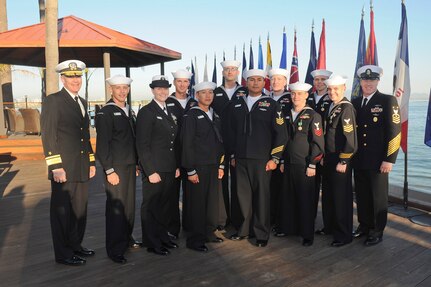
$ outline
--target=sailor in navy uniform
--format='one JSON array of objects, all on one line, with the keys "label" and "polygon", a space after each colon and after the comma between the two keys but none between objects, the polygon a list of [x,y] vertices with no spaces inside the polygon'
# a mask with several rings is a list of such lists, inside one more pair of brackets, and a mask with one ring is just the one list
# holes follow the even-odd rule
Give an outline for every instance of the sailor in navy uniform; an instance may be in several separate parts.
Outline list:
[{"label": "sailor in navy uniform", "polygon": [[92,250],[82,247],[82,243],[86,227],[88,192],[88,180],[94,176],[96,171],[95,164],[95,159],[90,141],[89,124],[89,117],[87,112],[87,102],[77,94],[82,86],[82,75],[86,67],[84,63],[78,60],[68,60],[57,65],[55,69],[61,76],[61,80],[64,86],[59,92],[52,94],[45,98],[42,104],[41,121],[41,131],[43,147],[48,169],[48,177],[51,181],[51,189],[50,222],[56,262],[68,265],[82,265],[87,262],[81,256],[92,256],[96,253]]},{"label": "sailor in navy uniform", "polygon": [[[237,80],[240,73],[239,69],[241,62],[233,60],[226,60],[221,62],[224,84],[218,87],[214,91],[214,99],[211,106],[217,114],[221,117],[222,123],[222,133],[225,149],[227,152],[229,143],[227,132],[229,128],[229,107],[236,98],[246,95],[247,89],[239,84]],[[229,164],[229,159],[230,155],[226,155],[225,160],[226,160],[223,181],[223,194],[224,204],[227,216],[219,218],[219,228],[223,228],[227,224],[231,223],[237,228],[239,227],[241,220],[241,215],[239,211],[238,199],[236,191],[236,175],[235,168]],[[221,212],[218,214],[222,215],[225,213]]]},{"label": "sailor in navy uniform", "polygon": [[[332,72],[324,69],[319,69],[311,72],[313,79],[313,83],[314,93],[311,89],[309,92],[309,96],[307,100],[307,105],[314,109],[318,113],[319,113],[322,119],[323,120],[328,109],[332,101],[331,100],[327,92],[327,88],[324,82],[326,80],[331,76]],[[315,186],[315,199],[314,216],[316,219],[318,209],[318,205],[322,183],[322,167],[319,163],[316,167]],[[321,235],[325,234],[324,230],[317,230],[316,233]]]},{"label": "sailor in navy uniform", "polygon": [[111,98],[101,110],[96,114],[96,128],[97,132],[96,155],[103,168],[105,174],[104,181],[105,189],[107,197],[106,204],[106,248],[108,256],[116,263],[126,263],[127,259],[123,256],[130,244],[134,248],[140,247],[140,242],[135,241],[132,236],[135,216],[135,198],[137,167],[137,157],[135,144],[136,140],[135,135],[135,127],[136,117],[130,106],[126,103],[129,92],[132,79],[121,75],[116,75],[106,80],[110,87],[111,94]]},{"label": "sailor in navy uniform", "polygon": [[359,226],[352,236],[357,238],[366,235],[365,245],[370,246],[378,244],[382,241],[383,232],[387,222],[388,200],[388,176],[397,157],[401,138],[401,125],[400,110],[396,98],[393,96],[380,93],[377,88],[382,71],[380,67],[372,65],[366,65],[357,70],[357,75],[361,78],[360,83],[362,90],[362,97],[355,98],[352,102],[357,111],[358,139],[358,150],[353,159],[353,164]]},{"label": "sailor in navy uniform", "polygon": [[[173,83],[175,87],[175,91],[170,95],[166,101],[166,103],[176,120],[178,126],[178,130],[181,131],[181,124],[183,116],[190,108],[197,105],[197,101],[191,96],[187,92],[189,88],[192,75],[188,70],[180,69],[172,73],[174,79]],[[182,186],[183,195],[182,202],[183,206],[182,210],[183,214],[183,218],[185,218],[185,208],[186,202],[184,199],[186,191],[187,174],[185,170],[181,167],[181,175],[176,181],[176,188],[172,193],[170,197],[170,204],[167,204],[168,210],[171,214],[168,224],[168,233],[172,239],[177,239],[180,231],[181,224],[180,220],[179,205],[180,190]],[[180,146],[180,136],[177,136],[177,145]],[[177,149],[178,156],[180,156],[181,148]],[[187,228],[183,221],[183,229],[187,230]]]},{"label": "sailor in navy uniform", "polygon": [[[275,68],[277,69],[272,69],[267,73],[270,79],[271,89],[269,96],[280,105],[284,116],[289,115],[292,105],[290,92],[286,89],[287,81],[289,76],[289,72],[285,69]],[[283,181],[283,176],[279,169],[275,169],[272,173],[271,180],[271,197],[270,201],[271,201],[270,207],[271,211],[271,224],[275,233],[278,229],[280,216],[280,198],[281,188]]]},{"label": "sailor in navy uniform", "polygon": [[188,177],[187,190],[187,206],[186,219],[189,233],[187,237],[187,247],[205,253],[208,249],[205,243],[209,242],[222,243],[223,239],[216,236],[214,232],[217,227],[219,216],[218,212],[225,212],[224,205],[220,209],[219,204],[225,205],[222,199],[222,189],[221,180],[224,174],[224,149],[221,134],[221,120],[218,115],[214,112],[210,105],[214,97],[213,91],[216,87],[216,84],[211,82],[203,82],[195,85],[196,98],[199,102],[198,106],[192,107],[184,116],[182,129],[182,165],[186,168]]},{"label": "sailor in navy uniform", "polygon": [[179,246],[170,240],[167,228],[170,216],[166,206],[170,203],[170,196],[173,190],[177,190],[175,183],[180,174],[179,163],[176,151],[177,124],[169,107],[166,106],[166,100],[168,97],[170,84],[165,75],[158,75],[153,77],[150,85],[154,98],[149,104],[140,109],[137,119],[136,126],[136,144],[139,160],[142,170],[142,185],[143,199],[141,207],[141,217],[143,244],[147,247],[147,251],[160,255],[167,255],[171,252],[166,248],[176,248]]},{"label": "sailor in navy uniform", "polygon": [[316,166],[323,157],[324,149],[324,137],[321,118],[319,114],[306,104],[309,89],[311,85],[298,82],[289,86],[292,99],[292,109],[286,117],[286,122],[289,135],[289,139],[286,146],[280,168],[284,176],[283,189],[280,196],[281,210],[281,216],[279,230],[274,236],[281,237],[288,235],[300,235],[303,239],[302,245],[307,246],[312,246],[314,239],[314,198]]},{"label": "sailor in navy uniform", "polygon": [[231,235],[231,240],[240,240],[256,236],[256,246],[263,247],[267,245],[270,233],[270,184],[271,172],[276,169],[287,141],[287,130],[280,106],[273,99],[261,93],[265,83],[265,71],[257,69],[250,69],[246,74],[249,96],[237,98],[232,104],[230,114],[230,144],[231,164],[236,166],[237,176],[237,187],[239,204],[243,220],[236,234]]},{"label": "sailor in navy uniform", "polygon": [[337,75],[325,80],[332,103],[328,111],[325,124],[325,155],[323,161],[323,175],[326,179],[327,186],[323,188],[322,199],[322,209],[325,234],[333,234],[333,241],[330,246],[338,247],[352,242],[353,207],[352,184],[351,158],[357,149],[357,137],[356,130],[355,111],[352,104],[344,97],[346,79]]}]

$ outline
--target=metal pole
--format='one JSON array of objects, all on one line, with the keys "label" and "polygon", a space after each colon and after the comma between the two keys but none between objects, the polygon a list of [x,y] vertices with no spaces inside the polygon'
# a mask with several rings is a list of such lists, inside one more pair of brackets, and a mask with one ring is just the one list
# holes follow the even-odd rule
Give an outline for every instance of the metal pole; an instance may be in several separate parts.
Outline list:
[{"label": "metal pole", "polygon": [[407,181],[408,175],[408,163],[407,165],[408,159],[407,161],[408,157],[407,149],[405,153],[404,168],[404,182],[403,193],[403,197],[404,209],[407,210],[408,206],[408,179]]},{"label": "metal pole", "polygon": [[[130,107],[132,102],[131,97],[132,93],[131,86],[129,92],[129,93],[127,97],[127,102]],[[127,75],[125,76],[130,78],[130,67],[126,67],[125,70],[126,74]]]}]

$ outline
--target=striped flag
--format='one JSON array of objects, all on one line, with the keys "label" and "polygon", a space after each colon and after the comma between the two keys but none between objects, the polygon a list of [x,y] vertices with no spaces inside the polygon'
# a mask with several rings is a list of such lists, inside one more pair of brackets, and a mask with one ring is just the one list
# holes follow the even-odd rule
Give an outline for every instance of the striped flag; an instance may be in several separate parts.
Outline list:
[{"label": "striped flag", "polygon": [[246,82],[245,73],[247,69],[246,57],[245,52],[245,44],[244,42],[243,49],[243,57],[242,70],[242,74],[241,85],[245,87],[246,86]]},{"label": "striped flag", "polygon": [[216,83],[217,85],[217,76],[216,61],[216,55],[214,52],[214,65],[212,77],[212,82]]},{"label": "striped flag", "polygon": [[430,91],[429,100],[427,116],[426,122],[425,133],[424,142],[427,146],[431,147],[431,89]]},{"label": "striped flag", "polygon": [[365,63],[368,65],[374,65],[378,66],[378,62],[377,47],[374,28],[374,15],[372,3],[371,2],[370,9],[370,32],[368,40],[367,48],[366,53],[366,59]]},{"label": "striped flag", "polygon": [[259,35],[259,43],[258,60],[258,69],[262,69],[262,71],[264,66],[263,61],[263,54],[261,42],[261,38]]},{"label": "striped flag", "polygon": [[313,19],[311,35],[310,50],[310,57],[306,75],[305,82],[311,85],[313,85],[313,78],[311,74],[311,72],[315,70],[316,68],[316,64],[317,60],[316,55],[316,48],[314,32],[314,21]]},{"label": "striped flag", "polygon": [[280,63],[279,67],[285,69],[287,69],[287,39],[286,34],[285,27],[283,27],[283,41],[282,52],[281,56]]},{"label": "striped flag", "polygon": [[325,25],[325,21],[323,18],[322,23],[322,31],[321,31],[319,47],[318,58],[316,69],[326,69],[326,40]]},{"label": "striped flag", "polygon": [[358,69],[364,65],[365,61],[366,45],[365,40],[365,36],[364,19],[363,21],[364,14],[364,10],[362,10],[362,15],[360,25],[360,30],[358,43],[357,56],[356,65],[355,67],[353,80],[352,89],[351,99],[353,99],[362,95],[362,93],[360,85],[360,81],[359,77],[356,73]]},{"label": "striped flag", "polygon": [[408,32],[406,8],[403,0],[402,7],[402,17],[396,55],[394,71],[394,95],[397,99],[400,108],[401,122],[401,148],[405,154],[407,150],[408,122],[408,106],[411,88],[410,90],[409,62],[408,41]]},{"label": "striped flag", "polygon": [[290,84],[295,83],[299,81],[298,60],[296,40],[296,31],[295,29],[294,36],[294,49],[292,59],[291,69],[290,74],[290,80],[289,82]]},{"label": "striped flag", "polygon": [[196,82],[195,81],[195,71],[194,67],[193,60],[191,60],[191,73],[192,73],[189,86],[189,93],[192,98],[194,98],[194,87]]},{"label": "striped flag", "polygon": [[249,69],[254,69],[254,58],[252,46],[252,40],[250,40],[250,46],[249,61]]},{"label": "striped flag", "polygon": [[270,92],[270,80],[268,76],[269,71],[272,69],[272,59],[271,48],[269,38],[269,34],[268,32],[267,43],[267,53],[266,64],[267,62],[266,69],[266,75],[267,75],[265,79],[265,90],[269,92]]}]

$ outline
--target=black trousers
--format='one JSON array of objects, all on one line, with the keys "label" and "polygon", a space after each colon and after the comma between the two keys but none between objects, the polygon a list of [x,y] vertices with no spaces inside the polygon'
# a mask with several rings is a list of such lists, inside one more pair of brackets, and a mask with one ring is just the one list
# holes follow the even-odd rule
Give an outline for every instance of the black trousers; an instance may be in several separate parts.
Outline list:
[{"label": "black trousers", "polygon": [[357,202],[358,221],[359,221],[362,230],[374,236],[382,236],[387,222],[388,202],[388,173],[382,173],[378,170],[354,170],[355,190]]},{"label": "black trousers", "polygon": [[158,248],[162,247],[162,243],[169,241],[167,226],[169,221],[169,214],[167,211],[171,193],[175,186],[175,171],[173,172],[158,172],[161,178],[161,182],[157,183],[151,183],[148,181],[148,177],[143,176],[142,181],[142,186],[143,200],[141,206],[141,221],[143,245],[147,247]]},{"label": "black trousers", "polygon": [[323,167],[322,167],[319,162],[317,165],[316,163],[315,187],[314,204],[313,211],[314,209],[314,218],[318,217],[317,216],[318,210],[318,205],[320,197],[321,190],[325,185],[323,182],[324,179],[322,175],[323,173]]},{"label": "black trousers", "polygon": [[347,168],[346,173],[339,173],[335,170],[335,166],[331,166],[329,167],[325,165],[324,168],[325,185],[328,184],[324,188],[322,194],[322,211],[325,231],[333,234],[334,239],[341,242],[348,243],[352,241],[353,217],[353,205],[352,182],[352,172],[349,166]]},{"label": "black trousers", "polygon": [[[223,207],[225,210],[225,212],[220,212],[221,218],[220,216],[218,225],[223,226],[232,223],[235,228],[238,228],[242,220],[241,218],[241,214],[239,211],[239,206],[237,192],[236,183],[237,179],[236,172],[236,168],[230,165],[230,161],[228,159],[225,164],[224,172],[224,176],[222,180],[222,192],[224,203]],[[230,155],[226,155],[227,158]],[[225,214],[225,216],[222,215]]]},{"label": "black trousers", "polygon": [[315,177],[310,177],[306,176],[306,167],[298,165],[285,165],[285,168],[283,176],[283,187],[279,202],[281,213],[279,229],[282,232],[289,235],[298,235],[306,239],[314,240],[314,217],[315,195]]},{"label": "black trousers", "polygon": [[[187,246],[192,248],[201,246],[215,237],[214,232],[218,224],[218,221],[220,217],[219,212],[221,211],[225,213],[223,201],[220,200],[222,192],[221,182],[218,178],[218,165],[209,165],[207,166],[197,166],[196,169],[199,179],[199,183],[194,184],[189,181],[187,183],[188,194],[187,203],[187,212],[189,227],[189,232],[187,238]],[[223,204],[220,207],[220,201]]]},{"label": "black trousers", "polygon": [[243,220],[238,230],[238,235],[243,236],[251,235],[256,237],[257,240],[268,240],[270,233],[270,185],[271,171],[267,172],[265,169],[267,160],[247,159],[236,159],[237,185],[237,190],[239,205]]},{"label": "black trousers", "polygon": [[86,226],[87,216],[88,188],[88,182],[73,182],[57,183],[51,180],[51,189],[52,189],[50,205],[50,219],[52,236],[54,248],[55,260],[68,259],[74,255],[74,251],[80,250],[84,235]]},{"label": "black trousers", "polygon": [[270,207],[271,221],[271,225],[274,225],[279,226],[281,213],[280,212],[280,202],[282,190],[283,180],[283,175],[280,171],[278,166],[272,173],[270,185]]},{"label": "black trousers", "polygon": [[115,171],[118,175],[120,180],[119,184],[114,186],[109,183],[105,176],[105,191],[107,196],[106,205],[106,248],[108,256],[123,255],[126,251],[133,232],[135,213],[135,201],[136,179],[136,165],[128,165],[126,166],[114,166]]},{"label": "black trousers", "polygon": [[[175,179],[175,184],[173,189],[170,193],[169,197],[169,201],[166,212],[170,215],[167,224],[167,229],[171,234],[178,235],[180,231],[181,225],[180,214],[179,203],[181,187],[184,195],[186,185],[185,181],[187,180],[187,173],[185,169],[181,169],[179,177]],[[182,203],[184,204],[184,199]],[[183,209],[184,212],[184,205]]]}]

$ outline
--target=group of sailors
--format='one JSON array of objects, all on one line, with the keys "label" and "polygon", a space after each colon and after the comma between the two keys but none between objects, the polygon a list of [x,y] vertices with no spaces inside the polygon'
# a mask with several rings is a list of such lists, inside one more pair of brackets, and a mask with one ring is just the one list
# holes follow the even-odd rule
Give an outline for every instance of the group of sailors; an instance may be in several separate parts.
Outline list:
[{"label": "group of sailors", "polygon": [[[387,218],[388,177],[400,146],[400,115],[396,99],[376,90],[383,70],[370,64],[356,71],[361,80],[362,96],[350,101],[344,96],[346,79],[325,70],[313,70],[314,86],[299,82],[287,85],[288,71],[284,69],[271,69],[268,75],[261,69],[252,69],[245,72],[246,86],[238,85],[240,61],[222,61],[224,84],[218,87],[212,82],[196,83],[194,98],[187,94],[192,74],[184,69],[173,72],[175,92],[169,95],[170,82],[166,75],[153,76],[150,86],[154,99],[138,111],[137,117],[126,101],[132,79],[119,75],[107,79],[112,97],[96,115],[96,156],[103,169],[106,194],[106,248],[109,258],[118,263],[128,262],[124,255],[128,248],[145,246],[149,252],[159,255],[169,255],[178,245],[176,241],[182,228],[187,238],[186,247],[201,252],[208,252],[207,243],[221,243],[225,240],[216,231],[231,225],[236,231],[228,237],[235,241],[250,239],[258,247],[266,247],[272,231],[277,238],[292,235],[301,237],[303,246],[312,246],[315,234],[333,235],[332,247],[339,247],[351,242],[354,237],[366,236],[364,244],[370,246],[381,243]],[[51,225],[56,262],[69,265],[83,265],[87,261],[82,257],[95,255],[95,251],[81,246],[85,229],[88,181],[95,173],[95,158],[90,142],[86,101],[77,95],[82,83],[81,76],[86,64],[77,60],[68,60],[57,65],[64,87],[61,91],[46,98],[42,108],[42,139],[52,187],[51,212]],[[139,174],[142,179],[142,196],[141,213],[142,243],[133,238],[136,178]],[[354,174],[359,226],[353,233],[353,204],[352,169]],[[314,231],[320,193],[322,197],[323,228]],[[264,90],[267,75],[272,85],[267,95]],[[182,217],[178,206],[182,189]]]}]

